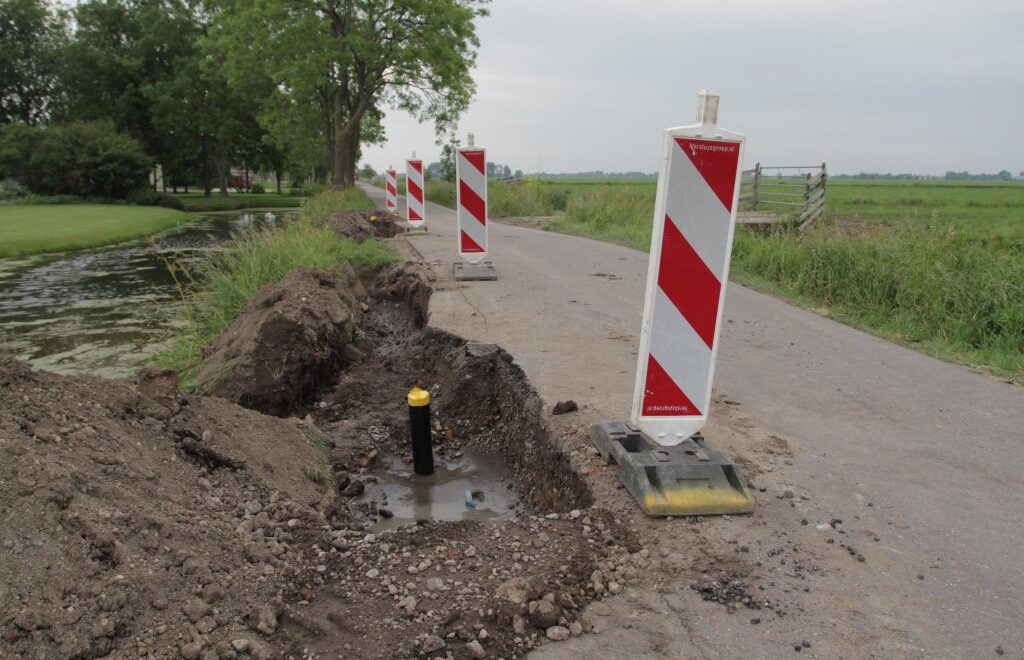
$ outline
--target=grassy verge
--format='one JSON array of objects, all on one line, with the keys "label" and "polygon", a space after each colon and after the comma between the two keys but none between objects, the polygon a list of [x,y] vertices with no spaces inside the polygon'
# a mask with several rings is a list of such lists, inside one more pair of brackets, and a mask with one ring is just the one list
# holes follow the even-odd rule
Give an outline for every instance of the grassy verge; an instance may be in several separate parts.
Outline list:
[{"label": "grassy verge", "polygon": [[941,358],[985,367],[994,373],[1024,382],[1024,251],[1017,246],[980,242],[965,236],[952,227],[908,224],[884,233],[844,235],[833,226],[823,226],[800,238],[785,230],[765,235],[740,230],[734,243],[733,272],[736,279],[811,307],[822,308],[832,317]]},{"label": "grassy verge", "polygon": [[222,331],[244,311],[249,301],[264,286],[278,281],[293,268],[303,267],[330,271],[345,261],[357,266],[390,262],[398,257],[385,243],[372,240],[358,243],[340,238],[324,222],[332,211],[370,209],[374,206],[362,190],[354,189],[343,192],[326,192],[308,199],[299,218],[287,224],[243,236],[229,243],[223,252],[198,264],[192,272],[177,270],[182,290],[184,323],[171,340],[168,348],[156,358],[156,363],[179,371],[182,388],[191,389],[202,363],[202,352]]},{"label": "grassy verge", "polygon": [[184,204],[187,211],[194,212],[210,212],[264,208],[293,208],[302,206],[303,197],[273,194],[233,193],[226,196],[217,195],[205,196],[201,193],[180,193],[176,195]]},{"label": "grassy verge", "polygon": [[[528,179],[520,183],[510,184],[492,181],[488,185],[488,217],[499,218],[522,217],[553,216],[566,210],[570,195],[564,188],[552,188],[535,179]],[[425,196],[429,201],[445,206],[454,207],[456,200],[455,185],[449,181],[430,180],[426,184]]]},{"label": "grassy verge", "polygon": [[[874,184],[841,181],[831,187],[829,203],[834,215],[862,219],[852,227],[845,222],[826,223],[803,236],[785,227],[768,234],[737,230],[731,276],[739,281],[854,326],[943,359],[984,367],[994,374],[1024,382],[1024,186],[945,185],[933,183]],[[550,230],[600,239],[643,250],[649,249],[654,186],[609,185],[580,187],[569,196],[565,216],[548,224]]]},{"label": "grassy verge", "polygon": [[94,247],[117,243],[164,231],[189,218],[188,214],[167,208],[123,205],[74,204],[53,205],[12,205],[0,206],[0,257],[7,257]]}]

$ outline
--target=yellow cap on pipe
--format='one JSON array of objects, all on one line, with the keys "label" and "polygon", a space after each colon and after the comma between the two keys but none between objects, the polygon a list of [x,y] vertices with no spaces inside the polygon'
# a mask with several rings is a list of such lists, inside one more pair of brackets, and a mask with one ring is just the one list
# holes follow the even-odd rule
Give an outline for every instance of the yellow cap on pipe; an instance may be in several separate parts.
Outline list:
[{"label": "yellow cap on pipe", "polygon": [[415,385],[409,392],[407,397],[408,405],[411,407],[420,407],[429,405],[430,401],[430,395],[428,391],[422,389]]}]

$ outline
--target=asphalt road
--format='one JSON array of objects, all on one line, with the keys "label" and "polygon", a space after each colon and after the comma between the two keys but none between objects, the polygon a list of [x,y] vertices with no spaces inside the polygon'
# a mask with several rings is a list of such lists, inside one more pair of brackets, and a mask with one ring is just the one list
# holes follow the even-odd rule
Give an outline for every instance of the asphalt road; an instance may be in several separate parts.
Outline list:
[{"label": "asphalt road", "polygon": [[[770,478],[806,491],[818,511],[853,511],[858,521],[881,528],[864,571],[833,580],[830,604],[844,604],[834,616],[856,616],[862,623],[847,630],[866,639],[847,641],[875,657],[994,657],[997,645],[1012,659],[1024,656],[1024,389],[903,348],[730,282],[715,382],[716,392],[740,403],[747,419],[789,441],[797,458]],[[493,222],[490,231],[491,255],[500,280],[442,287],[431,300],[431,324],[476,340],[501,344],[513,354],[547,403],[572,398],[597,418],[626,419],[630,411],[647,254],[595,241]],[[456,259],[454,211],[428,203],[429,234],[409,236],[409,243],[441,273]],[[626,628],[603,636],[642,657],[644,642]],[[542,655],[552,658],[593,651],[583,642],[553,645]],[[756,636],[734,644],[738,651],[756,650]],[[366,187],[377,203],[383,206],[383,190]]]}]

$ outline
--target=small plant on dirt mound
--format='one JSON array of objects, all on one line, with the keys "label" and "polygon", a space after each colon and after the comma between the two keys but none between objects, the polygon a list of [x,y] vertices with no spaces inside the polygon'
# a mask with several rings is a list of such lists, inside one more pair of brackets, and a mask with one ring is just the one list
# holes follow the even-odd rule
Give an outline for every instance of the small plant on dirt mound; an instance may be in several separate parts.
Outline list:
[{"label": "small plant on dirt mound", "polygon": [[306,433],[306,439],[308,444],[315,450],[317,457],[316,463],[304,468],[305,475],[312,481],[318,484],[324,484],[331,473],[328,461],[329,456],[328,443],[326,436],[320,430],[315,427],[310,427]]},{"label": "small plant on dirt mound", "polygon": [[373,203],[363,190],[356,188],[350,188],[342,191],[326,191],[307,198],[303,204],[303,217],[314,224],[322,224],[326,222],[332,213],[343,211],[369,211],[375,208]]},{"label": "small plant on dirt mound", "polygon": [[170,340],[168,348],[156,358],[159,365],[180,371],[183,389],[192,389],[203,361],[203,349],[243,312],[251,299],[266,285],[277,282],[296,267],[328,271],[336,270],[345,262],[358,266],[378,265],[396,260],[397,256],[391,248],[378,241],[370,240],[359,243],[341,238],[321,221],[340,205],[358,205],[358,199],[350,190],[343,193],[327,192],[308,200],[299,219],[284,225],[240,237],[229,243],[221,254],[200,263],[190,272],[179,265],[173,265],[172,271],[178,278],[183,304],[184,324]]}]

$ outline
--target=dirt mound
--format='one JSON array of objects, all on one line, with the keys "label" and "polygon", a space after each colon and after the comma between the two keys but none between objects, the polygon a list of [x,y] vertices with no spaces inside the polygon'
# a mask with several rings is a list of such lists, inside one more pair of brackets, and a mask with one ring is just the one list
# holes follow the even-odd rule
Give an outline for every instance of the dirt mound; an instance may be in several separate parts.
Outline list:
[{"label": "dirt mound", "polygon": [[347,276],[297,268],[288,273],[279,283],[267,286],[250,302],[244,314],[234,321],[206,350],[204,367],[198,378],[199,391],[227,399],[268,414],[285,415],[312,398],[323,385],[334,377],[341,367],[343,350],[355,335],[359,313],[359,303]]},{"label": "dirt mound", "polygon": [[379,211],[360,211],[338,212],[332,213],[329,220],[336,233],[340,236],[353,239],[358,243],[371,238],[388,238],[401,233],[401,227],[396,223],[400,222],[400,218],[391,212]]},{"label": "dirt mound", "polygon": [[294,544],[287,521],[294,519],[321,526],[324,521],[312,506],[322,498],[320,490],[303,472],[323,459],[308,441],[305,425],[257,414],[225,401],[177,394],[173,372],[147,371],[137,384],[93,378],[71,378],[34,371],[10,356],[0,356],[0,539],[0,655],[67,658],[172,656],[197,657],[204,647],[227,658],[232,640],[245,639],[258,656],[268,650],[259,629],[261,610],[286,590],[287,574],[306,565],[308,550]]},{"label": "dirt mound", "polygon": [[[214,346],[222,378],[207,378],[213,388],[236,377],[234,393],[299,392],[310,413],[305,422],[268,417],[220,398],[179,394],[174,373],[146,368],[135,383],[46,375],[9,358],[0,358],[0,532],[0,656],[42,652],[48,657],[334,657],[344,648],[344,657],[520,657],[546,640],[581,635],[591,627],[582,611],[588,602],[619,592],[646,559],[631,530],[612,513],[584,510],[593,500],[587,481],[559,447],[541,413],[541,400],[509,354],[495,346],[474,344],[425,326],[430,286],[418,265],[395,265],[361,273],[373,293],[361,304],[335,276],[296,270],[275,287],[268,287]],[[380,528],[381,508],[359,506],[360,487],[374,479],[385,455],[400,460],[408,455],[407,389],[417,384],[431,391],[435,454],[448,460],[470,452],[496,457],[501,477],[521,496],[511,520],[419,521],[399,529]],[[345,335],[344,369],[336,372],[338,319],[354,329],[356,305],[361,310],[359,331]]]}]

